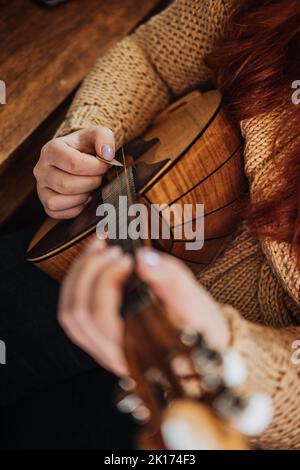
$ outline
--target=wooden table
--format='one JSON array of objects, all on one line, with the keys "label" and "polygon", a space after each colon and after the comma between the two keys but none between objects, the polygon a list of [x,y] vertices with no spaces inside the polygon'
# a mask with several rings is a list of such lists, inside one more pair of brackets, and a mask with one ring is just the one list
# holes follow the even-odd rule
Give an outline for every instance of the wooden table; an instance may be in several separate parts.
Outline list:
[{"label": "wooden table", "polygon": [[7,89],[6,104],[0,106],[0,225],[7,221],[24,202],[32,192],[34,185],[32,169],[39,154],[40,147],[52,136],[65,114],[73,93],[99,56],[129,32],[159,4],[164,3],[156,0],[71,0],[67,3],[56,7],[43,7],[33,0],[0,0],[0,79],[5,81]]}]

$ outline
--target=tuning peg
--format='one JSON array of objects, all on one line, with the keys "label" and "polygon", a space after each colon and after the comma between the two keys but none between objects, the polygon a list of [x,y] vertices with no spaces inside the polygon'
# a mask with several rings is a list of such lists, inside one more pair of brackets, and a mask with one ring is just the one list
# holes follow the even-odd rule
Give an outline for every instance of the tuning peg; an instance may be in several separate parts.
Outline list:
[{"label": "tuning peg", "polygon": [[267,428],[271,421],[273,416],[274,412],[273,404],[271,399],[268,395],[264,394],[253,394],[246,400],[246,404],[243,410],[238,413],[232,418],[231,423],[234,428],[240,432],[248,436],[255,436],[260,434]]},{"label": "tuning peg", "polygon": [[192,351],[191,355],[196,372],[200,375],[203,387],[209,391],[217,390],[220,386],[222,381],[221,372],[222,360],[220,356],[217,352],[212,351],[208,349],[202,349],[197,347]]},{"label": "tuning peg", "polygon": [[119,386],[122,390],[126,392],[130,392],[134,390],[136,386],[136,382],[132,378],[128,377],[124,377],[119,380]]},{"label": "tuning peg", "polygon": [[141,424],[145,424],[146,423],[150,420],[151,414],[149,409],[144,405],[140,405],[132,412],[132,416]]},{"label": "tuning peg", "polygon": [[185,330],[181,332],[180,339],[185,346],[192,347],[196,345],[199,339],[199,335],[197,331],[192,329],[185,329]]},{"label": "tuning peg", "polygon": [[123,413],[128,414],[132,414],[138,407],[142,405],[142,401],[137,395],[133,394],[128,394],[123,397],[117,404],[117,408]]},{"label": "tuning peg", "polygon": [[200,374],[204,373],[209,370],[217,368],[222,364],[222,359],[218,352],[207,349],[200,348],[196,347],[192,352],[192,358],[194,362],[195,366],[197,370]]},{"label": "tuning peg", "polygon": [[119,411],[125,414],[130,414],[139,422],[144,424],[149,421],[151,415],[150,410],[146,407],[144,403],[137,395],[131,393],[124,396],[117,402],[117,407]]},{"label": "tuning peg", "polygon": [[227,387],[236,387],[241,385],[245,383],[247,376],[247,368],[245,362],[242,358],[236,351],[232,349],[228,349],[222,356],[223,363],[222,368],[222,377]]},{"label": "tuning peg", "polygon": [[246,406],[244,398],[239,396],[234,393],[231,389],[224,388],[221,393],[217,395],[213,402],[213,407],[217,413],[217,414],[221,416],[226,420],[232,419],[232,416],[234,416],[241,412]]}]

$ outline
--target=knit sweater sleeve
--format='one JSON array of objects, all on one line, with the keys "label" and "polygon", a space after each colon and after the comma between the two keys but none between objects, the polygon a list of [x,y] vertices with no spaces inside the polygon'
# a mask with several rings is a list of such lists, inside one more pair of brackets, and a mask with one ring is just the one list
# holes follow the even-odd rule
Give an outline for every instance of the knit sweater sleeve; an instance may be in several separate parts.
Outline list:
[{"label": "knit sweater sleeve", "polygon": [[161,13],[155,16],[131,35],[122,40],[104,56],[99,58],[93,69],[84,81],[75,98],[65,120],[56,135],[65,135],[73,131],[93,125],[104,125],[114,130],[117,147],[137,136],[144,130],[156,114],[166,106],[172,98],[198,86],[202,86],[211,81],[211,74],[204,62],[205,55],[211,51],[217,38],[220,34],[232,9],[233,0],[203,0],[195,2],[194,0],[177,0]]},{"label": "knit sweater sleeve", "polygon": [[238,351],[244,358],[247,364],[249,381],[246,385],[247,393],[260,391],[266,393],[272,398],[274,406],[274,417],[269,426],[263,434],[252,440],[252,445],[267,449],[300,449],[300,415],[299,411],[300,389],[299,371],[300,361],[300,326],[293,326],[277,329],[250,322],[243,318],[233,307],[223,306],[223,310],[231,325],[232,337],[232,347]]}]

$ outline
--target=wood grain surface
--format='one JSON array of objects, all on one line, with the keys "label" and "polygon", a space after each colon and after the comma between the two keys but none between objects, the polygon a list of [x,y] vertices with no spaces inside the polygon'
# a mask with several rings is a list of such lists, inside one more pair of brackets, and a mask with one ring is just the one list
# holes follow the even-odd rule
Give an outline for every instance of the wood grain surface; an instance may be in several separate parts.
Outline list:
[{"label": "wood grain surface", "polygon": [[[34,0],[0,0],[0,79],[5,81],[7,90],[6,105],[0,105],[0,174],[1,180],[0,201],[9,193],[16,193],[16,198],[6,197],[6,206],[1,209],[0,224],[24,201],[33,187],[31,175],[33,163],[37,156],[40,145],[47,141],[54,129],[64,117],[65,109],[51,121],[51,116],[76,88],[87,74],[98,57],[105,53],[107,49],[127,34],[159,5],[164,6],[165,2],[157,0],[74,0],[53,8],[43,7]],[[46,119],[50,119],[49,130],[43,128],[41,135],[39,127]],[[17,171],[18,180],[13,179]],[[11,187],[13,181],[19,185]],[[20,150],[21,144],[26,146]]]},{"label": "wood grain surface", "polygon": [[82,1],[74,0],[55,8],[46,8],[38,5],[32,0],[10,0],[1,2],[0,13],[0,40],[1,44],[0,61],[1,79],[7,83],[7,104],[1,108],[0,119],[1,143],[0,161],[5,160],[12,152],[63,100],[78,84],[88,72],[97,58],[118,40],[125,35],[157,4],[159,0],[88,0]]}]

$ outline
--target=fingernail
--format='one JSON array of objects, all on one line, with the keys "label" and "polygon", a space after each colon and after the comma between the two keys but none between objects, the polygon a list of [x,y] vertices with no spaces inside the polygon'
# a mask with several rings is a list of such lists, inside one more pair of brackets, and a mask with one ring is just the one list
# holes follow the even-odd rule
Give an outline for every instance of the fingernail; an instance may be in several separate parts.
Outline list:
[{"label": "fingernail", "polygon": [[104,144],[101,149],[101,154],[102,158],[103,158],[109,161],[113,160],[114,156],[114,151],[113,147],[109,144]]},{"label": "fingernail", "polygon": [[88,205],[92,198],[90,195],[85,203],[85,205]]},{"label": "fingernail", "polygon": [[155,251],[147,248],[145,249],[141,249],[139,253],[139,256],[143,263],[144,263],[150,267],[156,267],[160,264],[161,260],[161,256]]}]

